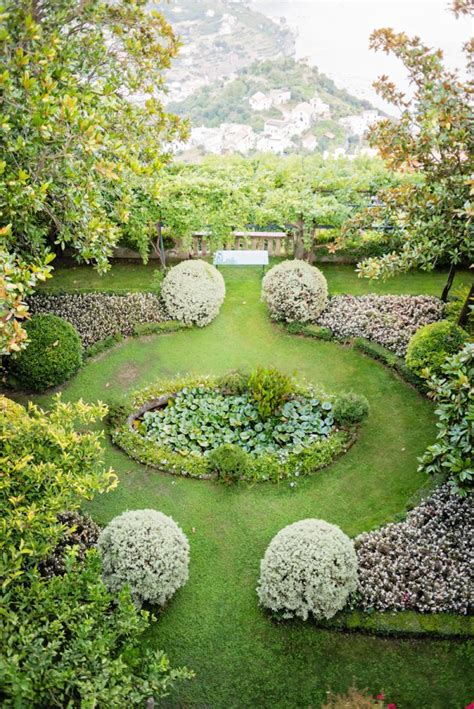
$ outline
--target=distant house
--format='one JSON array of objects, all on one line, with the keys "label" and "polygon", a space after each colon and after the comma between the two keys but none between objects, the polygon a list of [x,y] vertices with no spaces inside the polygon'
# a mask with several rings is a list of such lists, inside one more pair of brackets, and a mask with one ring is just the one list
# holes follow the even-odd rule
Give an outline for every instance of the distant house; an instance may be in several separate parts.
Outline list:
[{"label": "distant house", "polygon": [[266,135],[258,139],[255,147],[258,152],[272,152],[276,154],[281,154],[292,145],[291,140],[288,136],[280,137],[274,137]]},{"label": "distant house", "polygon": [[256,111],[261,111],[268,110],[272,105],[272,100],[270,97],[259,91],[258,91],[249,98],[249,104],[252,109]]},{"label": "distant house", "polygon": [[300,133],[308,129],[311,125],[314,114],[314,110],[310,103],[306,102],[301,102],[292,110],[291,115],[293,123],[298,128],[298,132]]},{"label": "distant house", "polygon": [[228,153],[239,152],[245,154],[249,153],[254,148],[256,139],[256,135],[251,127],[243,124],[232,123],[228,124],[224,123],[220,127],[222,131],[222,153]]},{"label": "distant house", "polygon": [[268,95],[272,101],[272,105],[276,106],[288,103],[291,99],[291,90],[287,88],[281,88],[283,89],[278,89],[270,91]]},{"label": "distant house", "polygon": [[192,129],[189,141],[189,145],[195,147],[203,147],[206,153],[220,154],[222,150],[223,141],[221,128],[211,128],[200,126]]},{"label": "distant house", "polygon": [[332,140],[336,137],[334,133],[330,131],[328,131],[324,133],[324,137],[329,138],[327,139]]},{"label": "distant house", "polygon": [[368,130],[368,129],[382,118],[377,110],[372,109],[363,111],[362,114],[355,114],[340,119],[339,122],[342,126],[348,129],[351,134],[362,137]]},{"label": "distant house", "polygon": [[313,152],[316,148],[318,144],[317,138],[313,135],[305,135],[301,140],[301,142],[303,149]]},{"label": "distant house", "polygon": [[286,120],[276,119],[270,119],[265,122],[264,127],[264,134],[268,137],[275,139],[285,139],[289,138],[292,134],[292,127],[290,122]]},{"label": "distant house", "polygon": [[314,96],[309,102],[313,109],[314,115],[323,118],[329,118],[331,115],[330,106],[326,103],[321,100],[318,96]]}]

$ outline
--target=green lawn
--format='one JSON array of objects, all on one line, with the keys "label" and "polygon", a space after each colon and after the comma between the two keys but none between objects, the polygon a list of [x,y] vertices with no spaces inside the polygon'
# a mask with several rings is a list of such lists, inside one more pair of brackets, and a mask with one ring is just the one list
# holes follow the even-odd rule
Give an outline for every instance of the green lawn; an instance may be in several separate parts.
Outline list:
[{"label": "green lawn", "polygon": [[[429,273],[414,271],[394,277],[385,281],[373,281],[359,278],[352,265],[326,264],[317,264],[327,277],[331,294],[348,293],[359,295],[370,293],[428,294],[440,296],[447,277],[447,272],[442,270]],[[142,264],[138,262],[116,262],[109,272],[102,276],[88,266],[68,265],[58,262],[55,268],[53,277],[42,286],[47,289],[95,289],[132,291],[150,288],[154,271],[157,267],[156,263]],[[473,274],[465,270],[458,272],[453,287],[471,284]]]},{"label": "green lawn", "polygon": [[[298,483],[297,489],[290,489],[287,483],[229,487],[203,481],[174,478],[138,465],[106,441],[106,460],[119,472],[120,484],[116,491],[99,497],[87,508],[101,524],[126,509],[153,507],[173,516],[189,537],[191,546],[190,582],[174,598],[150,631],[147,644],[165,649],[174,665],[185,664],[196,671],[197,679],[182,686],[166,705],[178,707],[321,707],[329,689],[343,691],[353,682],[378,693],[381,689],[399,708],[462,709],[472,697],[468,692],[472,655],[466,642],[426,640],[397,640],[325,631],[301,622],[275,624],[258,607],[255,591],[260,559],[272,536],[284,525],[308,517],[319,517],[339,525],[351,536],[395,518],[425,481],[416,470],[416,459],[434,437],[433,413],[429,403],[382,366],[351,349],[335,344],[293,337],[271,324],[259,299],[260,279],[257,269],[224,270],[228,291],[221,314],[209,327],[126,341],[88,363],[64,389],[64,398],[109,401],[158,377],[188,372],[219,373],[238,366],[271,365],[299,375],[332,391],[353,390],[367,395],[372,410],[353,448],[331,467]],[[101,281],[111,287],[146,287],[153,268],[120,265]],[[443,279],[439,274],[418,274],[387,283],[400,291],[437,292]],[[53,285],[87,287],[98,280],[88,269],[58,269]],[[346,267],[326,268],[331,290],[352,291],[361,284]],[[49,397],[37,397],[46,405]]]}]

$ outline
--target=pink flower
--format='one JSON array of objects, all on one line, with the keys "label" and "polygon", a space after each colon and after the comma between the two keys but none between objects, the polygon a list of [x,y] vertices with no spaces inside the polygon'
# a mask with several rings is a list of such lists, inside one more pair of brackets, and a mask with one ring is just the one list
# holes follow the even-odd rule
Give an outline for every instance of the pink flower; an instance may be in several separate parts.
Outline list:
[{"label": "pink flower", "polygon": [[397,705],[393,703],[389,703],[388,705],[387,703],[387,709],[397,709]]},{"label": "pink flower", "polygon": [[474,709],[474,702],[472,702],[466,706],[465,709]]},{"label": "pink flower", "polygon": [[384,693],[382,692],[380,692],[377,696],[376,694],[376,699],[379,700],[383,700],[385,697]]}]

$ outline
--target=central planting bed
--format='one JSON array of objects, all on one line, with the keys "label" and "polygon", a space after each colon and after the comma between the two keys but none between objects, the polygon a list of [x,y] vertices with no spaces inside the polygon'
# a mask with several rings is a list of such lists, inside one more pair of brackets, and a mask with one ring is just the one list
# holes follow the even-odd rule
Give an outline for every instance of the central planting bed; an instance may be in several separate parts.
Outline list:
[{"label": "central planting bed", "polygon": [[310,473],[328,464],[354,442],[358,424],[368,413],[368,403],[364,397],[352,393],[330,396],[307,384],[301,383],[274,369],[259,368],[249,375],[234,371],[220,377],[190,377],[161,382],[135,393],[112,412],[112,439],[134,458],[146,464],[172,473],[203,478],[215,477],[230,480],[246,479],[253,481],[280,480]]}]

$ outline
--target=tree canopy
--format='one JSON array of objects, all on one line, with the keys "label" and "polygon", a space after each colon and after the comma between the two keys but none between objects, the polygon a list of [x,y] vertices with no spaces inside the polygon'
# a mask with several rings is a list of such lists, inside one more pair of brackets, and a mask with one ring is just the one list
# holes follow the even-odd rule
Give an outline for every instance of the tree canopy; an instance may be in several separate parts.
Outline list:
[{"label": "tree canopy", "polygon": [[[378,149],[388,168],[409,174],[413,178],[380,191],[376,202],[349,222],[345,231],[348,236],[359,230],[389,221],[393,228],[400,247],[380,258],[370,258],[359,264],[360,275],[376,278],[415,267],[429,270],[442,263],[452,265],[451,277],[443,294],[446,298],[457,264],[474,259],[473,213],[471,199],[472,190],[473,152],[471,85],[456,72],[445,69],[442,52],[425,46],[418,37],[410,38],[404,32],[397,33],[387,27],[372,33],[370,44],[373,49],[393,55],[402,61],[407,71],[412,89],[410,96],[399,90],[387,76],[382,76],[374,85],[378,93],[399,111],[399,118],[382,120],[372,128],[369,137],[370,143]],[[458,13],[472,12],[472,4],[457,3],[453,10]],[[465,46],[468,65],[472,65],[474,47],[472,41]]]}]

